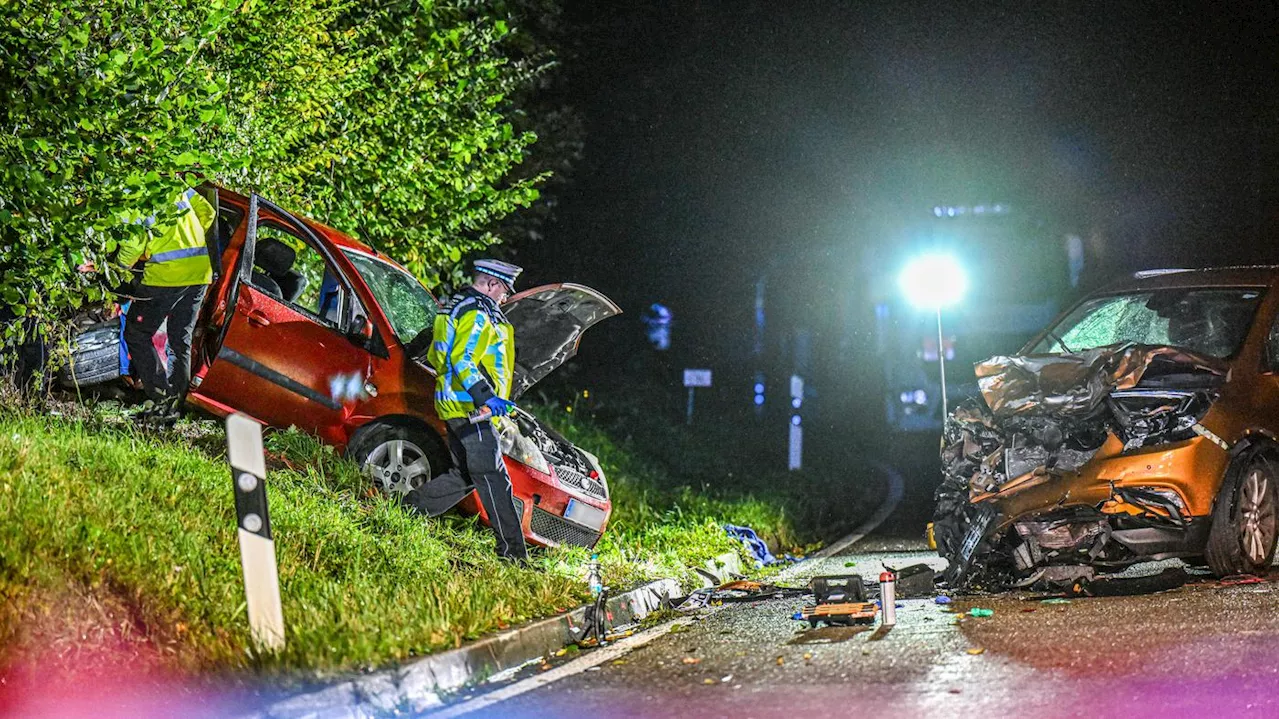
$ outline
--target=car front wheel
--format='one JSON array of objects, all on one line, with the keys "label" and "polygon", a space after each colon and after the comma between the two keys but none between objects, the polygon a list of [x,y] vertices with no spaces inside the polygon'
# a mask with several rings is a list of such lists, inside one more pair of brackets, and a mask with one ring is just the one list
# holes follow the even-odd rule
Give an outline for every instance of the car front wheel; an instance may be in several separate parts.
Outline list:
[{"label": "car front wheel", "polygon": [[1217,497],[1205,557],[1210,569],[1218,576],[1261,573],[1267,569],[1275,555],[1278,531],[1278,500],[1275,459],[1260,451],[1252,450],[1239,457],[1230,468]]},{"label": "car front wheel", "polygon": [[347,452],[379,490],[389,495],[402,497],[444,471],[451,465],[441,441],[420,428],[385,422],[376,422],[358,431]]}]

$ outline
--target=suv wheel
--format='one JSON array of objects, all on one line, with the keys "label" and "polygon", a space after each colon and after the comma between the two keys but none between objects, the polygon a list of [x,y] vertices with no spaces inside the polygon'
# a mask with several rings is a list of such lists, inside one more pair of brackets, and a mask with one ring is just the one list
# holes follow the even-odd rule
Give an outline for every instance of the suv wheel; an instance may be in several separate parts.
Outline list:
[{"label": "suv wheel", "polygon": [[1238,458],[1229,469],[1216,500],[1205,558],[1212,571],[1219,576],[1260,573],[1267,569],[1275,556],[1278,530],[1278,500],[1275,462],[1260,451],[1252,450]]},{"label": "suv wheel", "polygon": [[385,422],[375,422],[358,431],[348,450],[348,456],[356,462],[379,490],[387,494],[402,497],[444,471],[451,465],[441,441],[426,430],[410,426]]}]

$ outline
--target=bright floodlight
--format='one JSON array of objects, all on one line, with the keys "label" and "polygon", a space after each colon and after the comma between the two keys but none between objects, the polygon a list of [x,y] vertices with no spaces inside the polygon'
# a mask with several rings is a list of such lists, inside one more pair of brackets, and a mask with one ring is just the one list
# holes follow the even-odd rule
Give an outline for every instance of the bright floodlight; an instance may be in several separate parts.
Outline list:
[{"label": "bright floodlight", "polygon": [[931,254],[918,257],[909,262],[899,276],[899,287],[910,303],[922,308],[935,309],[950,306],[961,300],[967,288],[967,280],[963,270],[952,256],[940,254]]}]

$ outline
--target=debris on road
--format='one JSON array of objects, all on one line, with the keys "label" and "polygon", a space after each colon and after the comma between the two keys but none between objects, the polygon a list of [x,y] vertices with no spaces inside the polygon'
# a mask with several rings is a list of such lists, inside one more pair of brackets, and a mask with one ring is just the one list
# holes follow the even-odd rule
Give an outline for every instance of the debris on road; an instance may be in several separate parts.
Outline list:
[{"label": "debris on road", "polygon": [[696,590],[681,601],[676,602],[676,610],[686,612],[725,603],[746,602],[755,602],[770,599],[797,597],[809,592],[805,588],[781,586],[749,580],[735,580]]},{"label": "debris on road", "polygon": [[1222,579],[1217,583],[1219,587],[1224,587],[1256,584],[1265,583],[1266,580],[1260,577],[1252,575],[1234,575]]},{"label": "debris on road", "polygon": [[885,567],[894,574],[896,597],[901,598],[924,598],[935,594],[935,571],[927,564],[919,563],[898,569]]},{"label": "debris on road", "polygon": [[844,625],[873,622],[877,611],[876,604],[867,601],[866,590],[861,576],[857,575],[816,576],[809,584],[814,597],[814,604],[804,606],[800,613],[801,619],[809,622],[812,627],[816,627],[820,622],[830,625]]},{"label": "debris on road", "polygon": [[940,595],[934,598],[935,604],[942,605],[950,604],[953,600],[948,596]]},{"label": "debris on road", "polygon": [[994,611],[990,609],[980,608],[974,607],[969,610],[968,616],[978,618],[984,618],[993,616]]},{"label": "debris on road", "polygon": [[701,662],[701,658],[687,656],[682,659],[682,663],[689,665],[695,665]]},{"label": "debris on road", "polygon": [[1102,577],[1080,581],[1073,585],[1069,593],[1074,596],[1122,596],[1154,593],[1176,589],[1186,584],[1189,579],[1187,572],[1182,567],[1169,567],[1156,574],[1132,577]]},{"label": "debris on road", "polygon": [[694,567],[693,570],[697,573],[704,583],[704,588],[717,587],[732,580],[745,578],[739,555],[735,552],[727,552],[706,561],[704,567]]},{"label": "debris on road", "polygon": [[974,647],[966,650],[968,655],[980,655],[985,652],[985,648],[979,647]]},{"label": "debris on road", "polygon": [[820,623],[825,623],[831,625],[847,625],[857,623],[869,623],[874,622],[877,611],[876,604],[867,602],[856,602],[852,603],[841,603],[807,606],[801,611],[802,619],[809,622],[812,627],[816,627]]}]

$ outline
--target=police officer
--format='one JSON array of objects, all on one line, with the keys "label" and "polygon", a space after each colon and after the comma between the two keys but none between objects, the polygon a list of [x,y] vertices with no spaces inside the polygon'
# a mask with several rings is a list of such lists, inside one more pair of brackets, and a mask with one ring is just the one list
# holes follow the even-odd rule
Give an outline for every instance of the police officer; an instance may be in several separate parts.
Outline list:
[{"label": "police officer", "polygon": [[[127,314],[124,339],[144,390],[161,415],[171,418],[177,415],[179,402],[186,391],[190,375],[190,349],[197,316],[212,276],[211,265],[205,242],[205,232],[212,226],[215,210],[195,189],[187,189],[174,200],[181,213],[172,225],[159,229],[151,227],[144,236],[135,237],[121,244],[116,261],[128,269],[140,259],[146,260],[141,282]],[[167,358],[159,355],[152,342],[154,335],[167,320],[168,347],[173,355],[172,366],[166,374]]]},{"label": "police officer", "polygon": [[475,262],[472,284],[450,298],[439,310],[433,326],[432,344],[426,357],[437,373],[435,403],[437,414],[446,424],[451,453],[459,471],[447,473],[429,481],[410,502],[433,517],[449,509],[475,489],[489,519],[500,557],[522,562],[528,558],[520,521],[513,504],[512,487],[500,450],[497,432],[491,420],[470,423],[468,415],[486,406],[495,417],[509,414],[516,406],[509,400],[515,363],[514,330],[498,307],[512,292],[522,268],[498,260],[484,259]]}]

